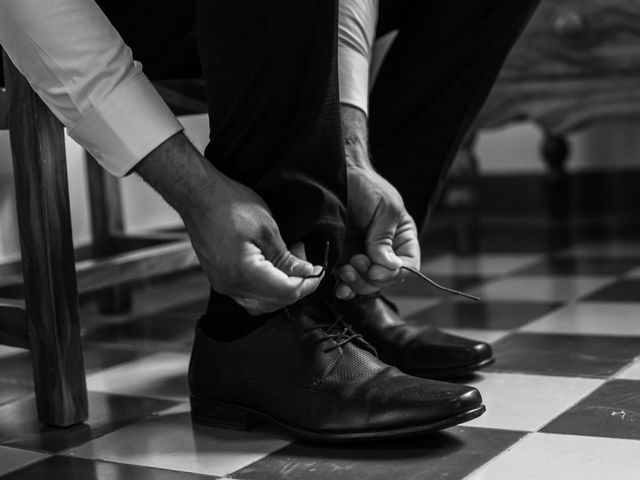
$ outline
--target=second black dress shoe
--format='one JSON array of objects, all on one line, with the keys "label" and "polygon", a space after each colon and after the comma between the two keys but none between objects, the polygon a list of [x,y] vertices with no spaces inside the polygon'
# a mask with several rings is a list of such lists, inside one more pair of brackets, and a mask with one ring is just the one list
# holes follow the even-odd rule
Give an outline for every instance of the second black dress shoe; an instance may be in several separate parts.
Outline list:
[{"label": "second black dress shoe", "polygon": [[320,305],[313,306],[304,300],[296,306],[276,315],[262,327],[239,340],[220,342],[208,337],[198,326],[189,370],[192,416],[194,423],[227,428],[247,429],[259,423],[268,422],[296,437],[312,441],[333,442],[388,438],[415,435],[446,428],[478,417],[485,411],[479,391],[471,387],[413,377],[383,363],[373,354],[373,349],[348,327],[330,308]]},{"label": "second black dress shoe", "polygon": [[491,346],[486,343],[472,340],[446,333],[432,326],[423,325],[419,326],[409,324],[400,317],[396,306],[381,294],[369,296],[357,296],[353,300],[338,302],[337,308],[354,328],[376,349],[381,360],[398,368],[408,374],[435,379],[450,378],[469,374],[494,362]]}]

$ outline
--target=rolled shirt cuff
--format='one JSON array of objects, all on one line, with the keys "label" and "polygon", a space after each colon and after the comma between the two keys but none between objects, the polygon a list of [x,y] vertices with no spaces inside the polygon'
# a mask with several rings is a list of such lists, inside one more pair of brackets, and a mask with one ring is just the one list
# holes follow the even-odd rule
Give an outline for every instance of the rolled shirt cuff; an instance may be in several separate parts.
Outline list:
[{"label": "rolled shirt cuff", "polygon": [[354,50],[346,46],[338,45],[338,52],[340,103],[351,105],[360,109],[366,114],[368,114],[369,81],[369,66],[370,62],[369,58]]},{"label": "rolled shirt cuff", "polygon": [[69,136],[86,149],[98,162],[103,167],[118,178],[127,175],[139,161],[170,137],[184,129],[145,75],[140,73],[129,79],[112,93],[100,104],[93,107],[69,132]]}]

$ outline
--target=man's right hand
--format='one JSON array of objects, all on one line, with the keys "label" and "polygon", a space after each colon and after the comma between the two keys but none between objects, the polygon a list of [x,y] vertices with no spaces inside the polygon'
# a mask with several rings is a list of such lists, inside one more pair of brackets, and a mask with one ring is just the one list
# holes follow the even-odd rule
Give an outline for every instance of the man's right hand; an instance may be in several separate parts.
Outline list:
[{"label": "man's right hand", "polygon": [[307,262],[303,244],[295,244],[290,251],[282,239],[277,225],[264,201],[254,191],[223,175],[204,159],[181,133],[165,142],[136,166],[136,171],[172,205],[182,217],[201,265],[215,291],[232,298],[253,315],[276,311],[316,291],[322,278],[302,278],[320,272],[322,267]]}]

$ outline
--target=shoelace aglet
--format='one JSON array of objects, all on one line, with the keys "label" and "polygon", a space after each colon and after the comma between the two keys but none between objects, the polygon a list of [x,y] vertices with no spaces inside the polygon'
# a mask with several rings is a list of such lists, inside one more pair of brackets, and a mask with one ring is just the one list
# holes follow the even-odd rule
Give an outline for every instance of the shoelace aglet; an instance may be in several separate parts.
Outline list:
[{"label": "shoelace aglet", "polygon": [[476,301],[480,301],[479,297],[456,290],[446,287],[444,287],[420,272],[410,267],[403,266],[400,268],[410,272],[418,276],[433,286],[443,291],[461,296]]},{"label": "shoelace aglet", "polygon": [[306,276],[301,277],[307,279],[319,278],[323,276],[327,269],[328,265],[328,259],[330,246],[330,242],[328,241],[325,243],[325,247],[323,257],[323,263],[321,271],[317,274],[310,275]]}]

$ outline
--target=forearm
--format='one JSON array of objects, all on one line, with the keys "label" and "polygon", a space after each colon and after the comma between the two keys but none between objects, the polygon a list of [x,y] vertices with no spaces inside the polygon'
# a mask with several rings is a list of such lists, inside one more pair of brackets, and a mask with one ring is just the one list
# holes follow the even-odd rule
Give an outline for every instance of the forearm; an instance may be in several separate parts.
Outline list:
[{"label": "forearm", "polygon": [[350,105],[342,104],[340,109],[346,160],[348,166],[357,167],[372,167],[369,154],[368,133],[368,121],[364,112],[360,109]]},{"label": "forearm", "polygon": [[221,177],[220,172],[211,165],[207,159],[202,156],[183,133],[178,133],[167,140],[155,149],[134,167],[135,171],[168,202],[185,220],[194,217],[210,210],[213,206],[211,200],[217,184]]}]

